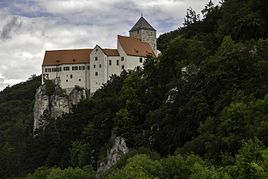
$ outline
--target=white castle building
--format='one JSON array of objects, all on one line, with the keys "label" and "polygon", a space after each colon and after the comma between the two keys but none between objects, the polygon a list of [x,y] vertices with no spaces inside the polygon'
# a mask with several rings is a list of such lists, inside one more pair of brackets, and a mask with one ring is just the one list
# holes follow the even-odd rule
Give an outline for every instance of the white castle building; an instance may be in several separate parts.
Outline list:
[{"label": "white castle building", "polygon": [[59,50],[47,51],[46,50],[42,66],[42,83],[43,85],[45,80],[54,80],[64,89],[73,89],[76,85],[89,90],[93,93],[109,80],[113,74],[120,75],[123,70],[132,70],[139,66],[142,66],[147,56],[155,57],[157,54],[156,31],[142,16],[129,32],[129,37],[117,35],[117,49],[112,49],[102,48],[97,45],[92,49]]}]

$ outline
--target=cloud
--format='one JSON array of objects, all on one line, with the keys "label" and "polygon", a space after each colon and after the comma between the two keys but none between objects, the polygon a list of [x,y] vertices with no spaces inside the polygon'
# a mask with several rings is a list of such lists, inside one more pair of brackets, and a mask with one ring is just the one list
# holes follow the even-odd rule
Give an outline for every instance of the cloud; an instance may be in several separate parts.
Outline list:
[{"label": "cloud", "polygon": [[119,34],[128,36],[128,32],[142,14],[158,32],[158,35],[176,29],[182,25],[187,8],[191,7],[199,13],[202,8],[207,4],[208,0],[106,0],[11,0],[0,0],[0,7],[0,76],[0,89],[7,85],[13,84],[27,79],[33,74],[40,74],[43,57],[46,50],[84,48],[92,48],[97,44],[103,47],[116,47],[116,36]]},{"label": "cloud", "polygon": [[0,39],[5,40],[9,39],[11,38],[11,34],[15,31],[17,31],[21,26],[21,21],[16,17],[12,17],[3,27],[0,33]]}]

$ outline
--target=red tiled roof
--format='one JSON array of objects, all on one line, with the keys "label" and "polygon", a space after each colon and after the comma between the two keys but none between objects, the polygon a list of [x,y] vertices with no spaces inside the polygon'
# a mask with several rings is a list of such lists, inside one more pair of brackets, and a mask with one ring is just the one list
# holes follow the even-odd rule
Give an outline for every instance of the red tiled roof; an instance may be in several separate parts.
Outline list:
[{"label": "red tiled roof", "polygon": [[74,49],[72,50],[62,50],[46,51],[42,66],[54,66],[64,64],[81,64],[90,63],[90,54],[92,50],[93,49]]},{"label": "red tiled roof", "polygon": [[117,49],[103,49],[104,53],[108,56],[120,56]]},{"label": "red tiled roof", "polygon": [[122,36],[118,35],[118,40],[123,49],[127,55],[134,56],[139,56],[143,57],[150,56],[155,57],[155,55],[151,47],[148,43],[144,42],[142,42],[139,40],[135,38],[131,37]]}]

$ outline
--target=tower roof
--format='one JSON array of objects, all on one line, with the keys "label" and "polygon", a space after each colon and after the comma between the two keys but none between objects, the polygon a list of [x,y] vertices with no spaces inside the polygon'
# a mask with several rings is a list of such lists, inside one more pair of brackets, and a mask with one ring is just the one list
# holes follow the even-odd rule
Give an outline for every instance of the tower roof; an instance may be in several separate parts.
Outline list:
[{"label": "tower roof", "polygon": [[131,29],[130,32],[133,31],[142,29],[147,30],[157,31],[146,21],[147,20],[143,17],[141,17],[137,22]]}]

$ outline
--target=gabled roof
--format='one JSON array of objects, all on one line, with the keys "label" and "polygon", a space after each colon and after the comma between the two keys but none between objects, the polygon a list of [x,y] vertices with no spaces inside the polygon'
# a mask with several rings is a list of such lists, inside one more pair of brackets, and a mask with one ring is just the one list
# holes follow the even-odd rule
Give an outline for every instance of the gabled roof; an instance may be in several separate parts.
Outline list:
[{"label": "gabled roof", "polygon": [[92,50],[93,49],[74,49],[72,50],[60,50],[46,51],[42,66],[53,66],[65,64],[83,64],[90,63],[90,54]]},{"label": "gabled roof", "polygon": [[104,53],[108,56],[120,56],[117,49],[103,49]]},{"label": "gabled roof", "polygon": [[147,30],[157,31],[146,21],[147,20],[143,17],[141,17],[137,22],[131,29],[130,32],[142,29]]},{"label": "gabled roof", "polygon": [[141,42],[141,41],[135,38],[131,37],[122,36],[118,35],[118,41],[127,55],[132,56],[136,56],[145,57],[150,56],[155,57],[155,56],[154,52],[149,44],[145,42]]}]

